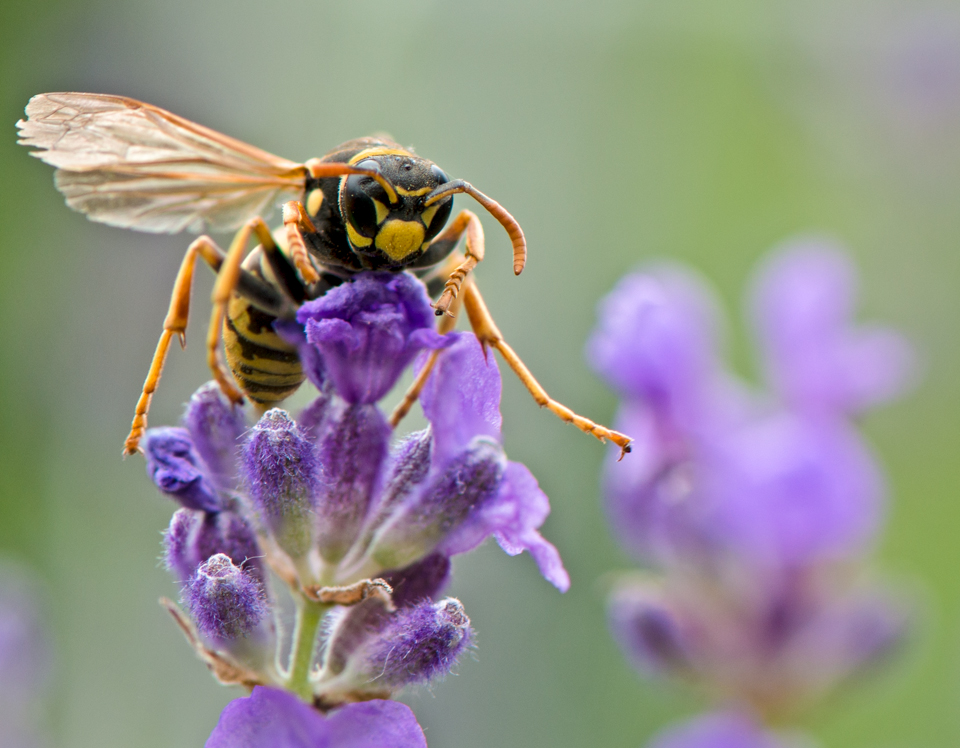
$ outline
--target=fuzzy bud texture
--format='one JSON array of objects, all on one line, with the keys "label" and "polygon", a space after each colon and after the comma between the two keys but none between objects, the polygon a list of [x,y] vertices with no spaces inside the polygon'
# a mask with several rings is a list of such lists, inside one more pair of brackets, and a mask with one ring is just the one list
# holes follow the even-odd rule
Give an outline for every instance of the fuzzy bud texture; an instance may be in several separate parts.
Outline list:
[{"label": "fuzzy bud texture", "polygon": [[228,641],[249,635],[269,613],[263,588],[259,582],[234,564],[229,557],[223,554],[216,554],[201,564],[185,589],[185,602],[200,632],[216,641]]},{"label": "fuzzy bud texture", "polygon": [[273,409],[265,414],[254,428],[243,449],[243,472],[250,496],[264,525],[271,531],[280,546],[294,557],[305,555],[311,545],[313,517],[320,483],[320,469],[313,444],[306,438],[293,420],[283,410]]}]

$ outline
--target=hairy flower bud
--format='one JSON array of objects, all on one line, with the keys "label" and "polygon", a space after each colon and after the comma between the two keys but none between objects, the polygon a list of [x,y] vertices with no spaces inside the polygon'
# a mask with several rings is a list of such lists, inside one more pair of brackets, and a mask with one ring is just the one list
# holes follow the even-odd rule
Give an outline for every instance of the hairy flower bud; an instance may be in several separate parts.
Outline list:
[{"label": "hairy flower bud", "polygon": [[368,600],[348,611],[335,623],[329,641],[320,688],[324,698],[331,701],[352,700],[362,695],[385,695],[410,684],[425,683],[449,672],[471,640],[470,622],[460,602],[452,597],[436,603],[426,600],[390,614],[381,600]]},{"label": "hairy flower bud", "polygon": [[214,641],[232,640],[250,634],[266,616],[268,611],[265,592],[259,582],[236,565],[224,554],[216,554],[199,566],[185,590],[185,602],[200,632]]},{"label": "hairy flower bud", "polygon": [[211,381],[200,387],[190,399],[183,421],[192,439],[194,447],[208,469],[209,476],[219,489],[234,489],[236,485],[236,463],[240,437],[247,428],[241,409],[226,398],[216,382]]},{"label": "hairy flower bud", "polygon": [[294,558],[302,557],[309,551],[313,540],[314,513],[319,485],[319,468],[314,447],[285,411],[274,409],[267,412],[254,428],[243,450],[243,468],[246,485],[261,521],[274,537],[278,545]]},{"label": "hairy flower bud", "polygon": [[499,445],[481,436],[450,462],[432,484],[415,499],[398,509],[374,539],[371,553],[384,569],[403,567],[427,554],[456,529],[473,513],[479,511],[483,505],[497,496],[506,464],[506,459]]},{"label": "hairy flower bud", "polygon": [[322,482],[316,502],[317,543],[321,556],[328,562],[340,561],[355,540],[361,525],[367,514],[381,465],[386,455],[391,428],[375,405],[346,404],[341,401],[328,416],[319,436],[317,451],[322,469]]}]

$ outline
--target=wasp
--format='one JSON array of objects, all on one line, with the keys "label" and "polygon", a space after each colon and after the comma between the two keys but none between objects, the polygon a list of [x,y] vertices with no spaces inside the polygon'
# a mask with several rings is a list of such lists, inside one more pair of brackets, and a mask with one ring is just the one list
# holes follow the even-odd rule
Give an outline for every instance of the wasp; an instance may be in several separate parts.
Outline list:
[{"label": "wasp", "polygon": [[[450,332],[462,306],[480,343],[498,350],[539,404],[584,431],[629,451],[629,438],[581,416],[549,397],[496,327],[470,273],[484,257],[484,231],[476,214],[464,209],[449,223],[455,194],[468,194],[502,225],[512,242],[514,274],[523,271],[527,250],[523,231],[509,211],[462,179],[451,179],[436,164],[385,138],[362,138],[345,142],[322,157],[296,164],[151,105],[125,97],[86,93],[46,93],[32,97],[24,110],[28,118],[17,122],[21,144],[36,149],[31,154],[55,167],[55,184],[69,206],[97,222],[149,232],[164,233],[237,230],[226,252],[205,234],[190,243],[175,282],[163,330],[138,401],[124,453],[134,454],[147,425],[147,413],[174,337],[184,346],[194,268],[199,257],[216,273],[206,345],[208,365],[225,395],[238,405],[246,396],[263,410],[291,395],[306,378],[294,347],[273,332],[273,320],[294,318],[297,307],[362,271],[412,272],[441,294],[434,304],[440,333]],[[439,351],[434,352],[390,418],[394,427],[415,402]],[[282,201],[282,226],[272,232],[262,217]],[[221,337],[224,345],[229,375],[219,355]],[[260,242],[248,255],[251,235]]]}]

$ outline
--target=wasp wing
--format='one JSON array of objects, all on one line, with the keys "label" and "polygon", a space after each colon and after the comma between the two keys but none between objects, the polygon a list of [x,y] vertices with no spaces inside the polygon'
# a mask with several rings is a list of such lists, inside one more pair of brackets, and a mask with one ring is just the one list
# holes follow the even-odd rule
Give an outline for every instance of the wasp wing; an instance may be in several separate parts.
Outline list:
[{"label": "wasp wing", "polygon": [[151,232],[201,231],[205,223],[212,230],[232,230],[251,217],[269,212],[286,194],[299,195],[305,186],[305,166],[283,159],[154,106],[124,97],[83,93],[50,93],[33,96],[26,107],[27,120],[17,121],[21,144],[39,149],[31,154],[56,167],[55,183],[70,207],[101,223]]}]

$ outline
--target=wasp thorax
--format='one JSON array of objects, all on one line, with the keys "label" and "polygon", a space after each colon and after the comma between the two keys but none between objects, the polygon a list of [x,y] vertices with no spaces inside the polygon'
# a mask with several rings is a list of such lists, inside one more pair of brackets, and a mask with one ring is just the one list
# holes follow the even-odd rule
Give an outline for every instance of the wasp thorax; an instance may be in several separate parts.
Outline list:
[{"label": "wasp thorax", "polygon": [[391,263],[406,265],[418,256],[445,225],[452,209],[453,198],[445,198],[428,206],[425,199],[436,187],[449,181],[445,173],[431,162],[406,155],[382,155],[359,160],[355,165],[361,168],[377,170],[394,188],[396,195],[390,195],[378,181],[368,175],[352,175],[341,181],[340,204],[346,230],[352,248],[360,254],[385,256]]}]

